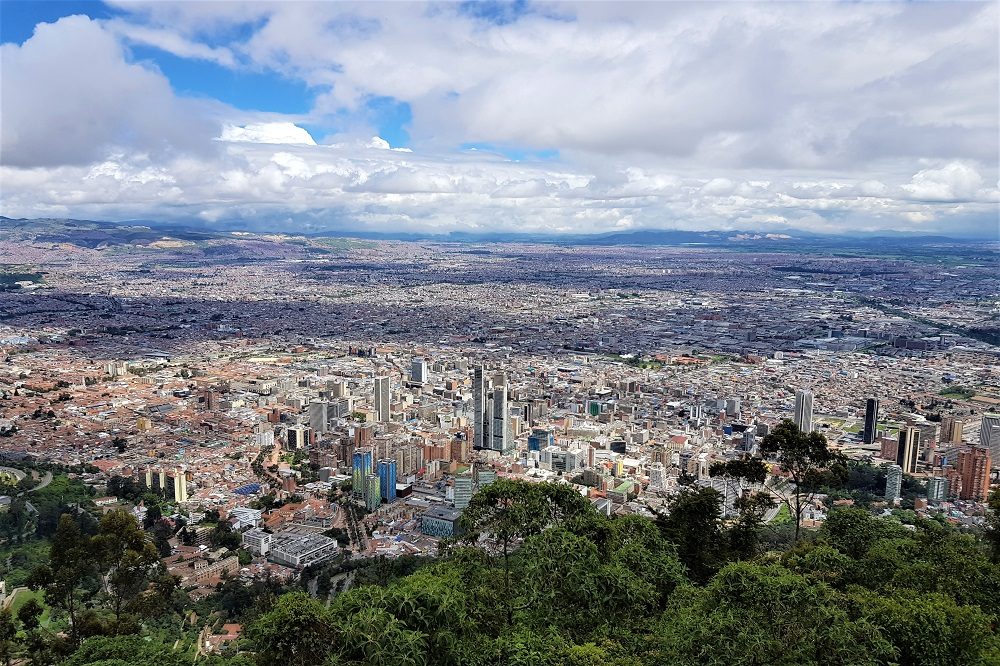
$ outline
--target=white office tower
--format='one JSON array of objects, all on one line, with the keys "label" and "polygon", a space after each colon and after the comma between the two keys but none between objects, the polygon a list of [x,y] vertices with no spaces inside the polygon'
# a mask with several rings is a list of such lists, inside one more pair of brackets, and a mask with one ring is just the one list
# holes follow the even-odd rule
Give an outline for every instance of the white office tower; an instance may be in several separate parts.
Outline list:
[{"label": "white office tower", "polygon": [[422,358],[416,357],[412,359],[411,366],[411,382],[423,384],[428,382],[428,369],[426,361]]},{"label": "white office tower", "polygon": [[322,433],[328,431],[328,402],[324,401],[315,401],[310,403],[309,408],[309,424],[313,431]]},{"label": "white office tower", "polygon": [[489,432],[489,449],[504,453],[510,451],[513,447],[513,439],[510,432],[510,422],[508,409],[507,386],[500,386],[493,389],[488,402],[489,406],[490,425]]},{"label": "white office tower", "polygon": [[901,490],[903,471],[899,465],[890,465],[887,472],[885,499],[889,502],[893,502],[901,497]]},{"label": "white office tower", "polygon": [[274,432],[270,424],[259,424],[254,427],[254,433],[255,445],[258,447],[274,446]]},{"label": "white office tower", "polygon": [[486,433],[488,429],[488,418],[486,414],[486,397],[489,382],[486,377],[485,368],[481,365],[474,367],[473,385],[474,437],[473,446],[477,449],[488,448]]},{"label": "white office tower", "polygon": [[983,415],[981,423],[980,434],[980,445],[989,448],[993,468],[1000,466],[1000,414],[988,413]]},{"label": "white office tower", "polygon": [[794,418],[794,422],[802,432],[808,433],[813,431],[813,395],[809,390],[796,390]]},{"label": "white office tower", "polygon": [[649,465],[648,470],[648,474],[650,481],[650,488],[653,490],[665,490],[667,482],[667,472],[665,467],[662,463],[656,462]]},{"label": "white office tower", "polygon": [[390,421],[390,407],[391,403],[390,380],[389,376],[380,376],[375,378],[374,389],[374,397],[375,421],[384,423]]}]

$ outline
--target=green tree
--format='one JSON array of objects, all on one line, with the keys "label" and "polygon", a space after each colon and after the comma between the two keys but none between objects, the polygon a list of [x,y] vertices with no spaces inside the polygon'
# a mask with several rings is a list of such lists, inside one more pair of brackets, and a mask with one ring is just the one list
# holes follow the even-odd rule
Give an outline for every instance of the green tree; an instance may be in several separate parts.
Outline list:
[{"label": "green tree", "polygon": [[151,643],[138,636],[98,636],[86,639],[80,646],[61,666],[147,666],[151,664],[158,666],[187,666],[190,662],[182,653],[174,652],[170,647]]},{"label": "green tree", "polygon": [[513,619],[511,555],[516,545],[529,536],[539,533],[550,524],[563,522],[578,523],[583,520],[581,513],[586,511],[593,512],[589,504],[585,507],[558,488],[546,487],[553,484],[536,484],[506,479],[500,479],[477,491],[462,515],[461,524],[465,532],[465,541],[485,545],[490,553],[501,558],[503,567],[503,594],[507,604],[506,621],[509,626]]},{"label": "green tree", "polygon": [[323,663],[335,644],[334,619],[323,605],[301,592],[295,592],[281,596],[272,609],[262,615],[247,628],[247,635],[255,644],[259,663],[264,665],[283,664],[290,666],[312,666]]},{"label": "green tree", "polygon": [[729,552],[731,557],[742,559],[750,559],[756,556],[759,550],[760,530],[767,512],[775,505],[769,493],[751,490],[763,485],[767,479],[768,469],[763,460],[748,455],[733,460],[713,463],[709,469],[710,476],[723,478],[730,490],[738,497],[734,502],[734,508],[737,512],[737,518],[728,529]]},{"label": "green tree", "polygon": [[18,620],[26,631],[30,631],[36,629],[40,626],[40,619],[44,611],[44,607],[34,598],[30,598],[18,609],[17,616]]},{"label": "green tree", "polygon": [[992,492],[989,497],[985,528],[984,533],[984,537],[991,550],[991,559],[993,563],[1000,564],[1000,487],[996,487]]},{"label": "green tree", "polygon": [[15,650],[15,644],[17,633],[17,627],[11,612],[8,608],[4,608],[0,613],[0,658],[3,659],[6,666],[10,666]]},{"label": "green tree", "polygon": [[799,540],[803,513],[817,489],[829,481],[829,467],[842,459],[839,455],[829,449],[825,436],[817,432],[803,433],[793,421],[785,419],[763,438],[760,448],[762,455],[774,456],[783,474],[776,476],[771,488],[785,502],[792,514],[795,526],[795,541]]},{"label": "green tree", "polygon": [[679,665],[716,664],[751,666],[766,664],[770,666],[874,666],[893,662],[894,649],[875,627],[863,619],[851,619],[849,604],[826,585],[795,574],[780,566],[742,562],[726,565],[705,588],[681,588],[673,597],[657,628],[652,663],[666,663]]},{"label": "green tree", "polygon": [[857,598],[867,621],[881,629],[881,633],[895,645],[898,663],[916,666],[949,666],[957,664],[976,664],[989,646],[988,642],[993,632],[991,625],[992,618],[976,606],[960,606],[947,596],[938,594],[919,594],[907,591],[888,597],[863,594]]},{"label": "green tree", "polygon": [[692,579],[701,583],[707,582],[716,571],[725,563],[727,546],[720,515],[723,498],[719,492],[709,487],[690,486],[676,495],[668,502],[665,513],[658,515],[656,522],[664,537],[676,546],[678,556],[687,568]]},{"label": "green tree", "polygon": [[[120,625],[129,602],[137,598],[147,585],[152,566],[158,562],[158,551],[131,514],[123,510],[115,510],[108,513],[101,519],[98,532],[93,541],[95,557],[101,571],[105,594],[109,599],[116,625]],[[126,627],[122,626],[115,630],[124,631]]]},{"label": "green tree", "polygon": [[82,606],[81,592],[80,588],[84,581],[96,573],[92,553],[91,538],[81,533],[79,526],[70,514],[63,514],[59,519],[56,531],[52,539],[49,564],[40,566],[33,570],[28,582],[32,589],[43,589],[46,603],[50,606],[60,608],[66,611],[70,621],[69,634],[72,643],[78,643],[80,636],[78,624],[79,613]]}]

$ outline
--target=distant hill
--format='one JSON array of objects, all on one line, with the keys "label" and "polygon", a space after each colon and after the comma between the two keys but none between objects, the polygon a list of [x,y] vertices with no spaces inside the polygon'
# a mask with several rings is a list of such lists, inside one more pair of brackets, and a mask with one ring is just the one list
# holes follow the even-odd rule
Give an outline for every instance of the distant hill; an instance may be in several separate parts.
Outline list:
[{"label": "distant hill", "polygon": [[979,241],[938,236],[891,233],[847,236],[818,234],[794,230],[779,233],[760,231],[732,230],[686,231],[682,230],[646,229],[598,234],[537,234],[508,232],[478,233],[455,231],[443,234],[412,232],[376,232],[345,230],[313,231],[296,234],[286,230],[242,229],[230,223],[211,224],[146,221],[116,222],[54,218],[20,219],[0,217],[0,238],[30,239],[44,242],[67,243],[89,248],[121,244],[150,244],[167,238],[182,241],[198,242],[225,239],[235,240],[234,234],[243,231],[251,238],[274,234],[312,238],[341,238],[462,243],[540,243],[579,246],[707,246],[714,247],[776,249],[800,247],[845,248],[863,249],[951,244],[965,245]]}]

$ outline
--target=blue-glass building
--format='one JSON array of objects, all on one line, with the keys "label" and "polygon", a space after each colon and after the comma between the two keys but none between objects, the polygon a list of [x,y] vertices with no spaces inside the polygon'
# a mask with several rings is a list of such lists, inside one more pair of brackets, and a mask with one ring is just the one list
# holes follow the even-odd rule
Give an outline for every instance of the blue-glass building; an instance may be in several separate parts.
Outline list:
[{"label": "blue-glass building", "polygon": [[554,437],[551,431],[543,429],[535,428],[528,437],[528,451],[539,451],[546,447],[550,446],[554,444]]},{"label": "blue-glass building", "polygon": [[371,449],[360,449],[353,452],[352,471],[352,491],[356,496],[360,496],[364,494],[365,486],[365,478],[373,472],[373,455]]},{"label": "blue-glass building", "polygon": [[396,499],[396,477],[397,464],[395,459],[379,459],[377,466],[377,473],[380,483],[381,496],[384,501],[391,502]]}]

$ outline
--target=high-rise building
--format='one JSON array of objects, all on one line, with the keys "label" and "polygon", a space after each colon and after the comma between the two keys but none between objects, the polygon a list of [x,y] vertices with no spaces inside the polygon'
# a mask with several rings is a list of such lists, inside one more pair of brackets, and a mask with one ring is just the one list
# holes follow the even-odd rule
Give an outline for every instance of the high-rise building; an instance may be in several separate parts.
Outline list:
[{"label": "high-rise building", "polygon": [[896,463],[902,470],[903,474],[913,474],[916,469],[916,464],[920,453],[921,437],[921,432],[919,428],[912,426],[905,426],[899,431],[898,446],[896,456]]},{"label": "high-rise building", "polygon": [[363,495],[365,486],[365,479],[372,471],[373,457],[371,449],[354,450],[352,462],[352,492],[357,496]]},{"label": "high-rise building", "polygon": [[863,440],[864,444],[872,444],[876,441],[880,405],[879,400],[874,397],[867,399],[864,419]]},{"label": "high-rise building", "polygon": [[364,481],[363,495],[365,500],[366,509],[372,511],[376,509],[380,506],[382,499],[382,494],[380,486],[380,479],[378,474],[370,473],[365,476]]},{"label": "high-rise building", "polygon": [[667,473],[663,463],[656,462],[649,465],[648,470],[648,474],[650,481],[650,490],[665,490],[667,483]]},{"label": "high-rise building", "polygon": [[967,448],[959,452],[957,465],[961,480],[960,500],[986,501],[989,492],[991,459],[990,450],[983,446]]},{"label": "high-rise building", "polygon": [[741,402],[740,398],[730,398],[726,400],[725,410],[728,417],[738,417],[741,411]]},{"label": "high-rise building", "polygon": [[326,401],[312,401],[309,406],[309,426],[316,432],[325,433],[328,429],[328,407],[329,403]]},{"label": "high-rise building", "polygon": [[508,401],[507,386],[498,386],[490,393],[489,404],[490,425],[489,434],[489,449],[505,453],[513,449],[513,439],[510,432],[510,423],[508,409]]},{"label": "high-rise building", "polygon": [[528,438],[528,451],[540,451],[544,448],[554,445],[554,438],[553,433],[549,430],[538,428],[534,428]]},{"label": "high-rise building", "polygon": [[890,465],[887,472],[885,498],[889,503],[893,502],[901,497],[901,493],[903,470],[899,465]]},{"label": "high-rise building", "polygon": [[459,433],[451,440],[450,451],[450,459],[455,462],[459,462],[463,463],[468,461],[471,451],[471,444],[464,433]]},{"label": "high-rise building", "polygon": [[813,394],[809,391],[800,389],[796,391],[794,417],[794,422],[802,432],[808,433],[813,431]]},{"label": "high-rise building", "polygon": [[372,444],[374,436],[374,427],[371,425],[356,425],[354,428],[354,447],[359,448],[368,447]]},{"label": "high-rise building", "polygon": [[179,503],[183,503],[188,501],[187,481],[187,475],[183,468],[179,467],[166,472],[161,471],[162,485],[161,490],[167,499]]},{"label": "high-rise building", "polygon": [[473,383],[474,437],[473,444],[474,448],[479,449],[488,448],[487,433],[489,426],[489,418],[487,414],[486,398],[488,389],[488,380],[483,366],[479,365],[474,368]]},{"label": "high-rise building", "polygon": [[312,429],[301,425],[297,425],[288,428],[286,432],[286,438],[289,449],[301,449],[309,444]]},{"label": "high-rise building", "polygon": [[455,509],[462,510],[468,506],[473,494],[473,478],[471,473],[467,473],[458,475],[454,478],[453,499]]},{"label": "high-rise building", "polygon": [[411,362],[411,382],[423,384],[428,381],[428,370],[426,361],[420,357],[414,357]]},{"label": "high-rise building", "polygon": [[948,495],[948,482],[946,478],[942,476],[934,476],[928,480],[927,487],[927,497],[930,502],[940,502],[945,501]]},{"label": "high-rise building", "polygon": [[980,445],[989,448],[991,459],[993,465],[1000,465],[1000,414],[988,413],[983,415],[981,423],[980,434]]},{"label": "high-rise building", "polygon": [[387,502],[395,502],[396,496],[397,464],[395,459],[379,459],[377,467],[377,472],[379,479],[381,494],[382,499]]},{"label": "high-rise building", "polygon": [[391,415],[390,411],[391,407],[390,378],[387,376],[379,376],[375,378],[374,389],[374,397],[375,421],[383,423],[390,421]]},{"label": "high-rise building", "polygon": [[962,444],[965,421],[960,417],[948,415],[943,417],[940,426],[940,443],[945,444],[949,443],[956,444]]}]

